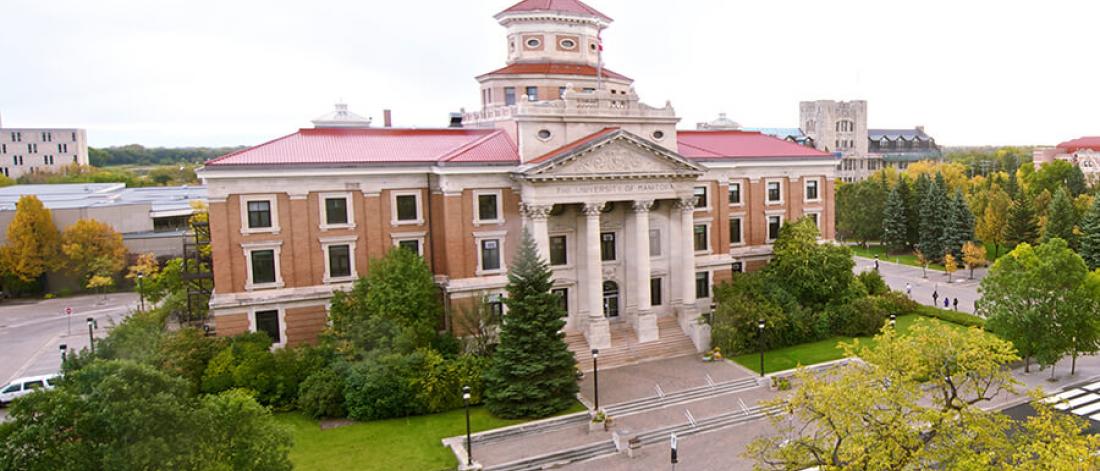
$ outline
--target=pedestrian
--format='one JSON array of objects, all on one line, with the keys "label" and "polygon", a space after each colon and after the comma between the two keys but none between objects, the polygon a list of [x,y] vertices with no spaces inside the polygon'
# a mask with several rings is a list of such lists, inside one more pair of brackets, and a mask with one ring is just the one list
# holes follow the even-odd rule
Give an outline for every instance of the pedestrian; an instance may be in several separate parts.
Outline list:
[{"label": "pedestrian", "polygon": [[953,301],[953,309],[954,311],[958,311],[958,299],[956,296]]},{"label": "pedestrian", "polygon": [[937,290],[934,289],[934,291],[932,295],[933,299],[933,306],[936,306],[937,304],[939,295]]},{"label": "pedestrian", "polygon": [[877,273],[879,270],[879,256],[877,255],[875,255],[874,262],[874,268]]},{"label": "pedestrian", "polygon": [[906,282],[905,288],[906,290],[907,297],[912,298],[912,286],[910,282]]},{"label": "pedestrian", "polygon": [[948,297],[944,297],[944,309],[947,309],[949,306],[949,300],[952,298]]}]

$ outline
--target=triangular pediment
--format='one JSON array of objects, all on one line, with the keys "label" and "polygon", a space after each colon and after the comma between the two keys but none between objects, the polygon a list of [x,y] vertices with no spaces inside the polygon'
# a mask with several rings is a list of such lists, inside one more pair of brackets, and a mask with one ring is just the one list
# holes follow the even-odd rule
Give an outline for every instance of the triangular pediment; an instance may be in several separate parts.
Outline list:
[{"label": "triangular pediment", "polygon": [[685,159],[674,152],[627,132],[620,130],[571,149],[537,164],[522,172],[526,177],[536,179],[549,178],[585,179],[590,178],[601,179],[618,177],[627,178],[647,178],[692,177],[698,176],[703,170],[699,165]]}]

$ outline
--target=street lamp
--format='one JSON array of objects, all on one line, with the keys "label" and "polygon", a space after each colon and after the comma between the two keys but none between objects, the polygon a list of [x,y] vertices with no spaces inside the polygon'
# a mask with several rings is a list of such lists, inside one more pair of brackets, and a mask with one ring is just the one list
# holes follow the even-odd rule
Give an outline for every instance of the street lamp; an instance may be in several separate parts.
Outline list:
[{"label": "street lamp", "polygon": [[144,313],[144,299],[143,286],[143,282],[144,274],[138,274],[137,276],[138,288],[140,300],[140,311]]},{"label": "street lamp", "polygon": [[764,369],[764,343],[763,338],[764,330],[766,325],[764,319],[760,319],[758,322],[758,339],[760,355],[760,376],[763,377],[765,376]]},{"label": "street lamp", "polygon": [[467,386],[463,386],[462,390],[463,394],[462,396],[464,401],[466,422],[466,441],[467,463],[467,467],[472,467],[472,447],[470,423],[469,404],[471,396],[470,393],[470,388]]},{"label": "street lamp", "polygon": [[896,324],[896,315],[891,313],[889,321],[890,325],[891,328],[895,328]]},{"label": "street lamp", "polygon": [[86,320],[88,328],[90,348],[93,355],[95,354],[94,337],[93,331],[95,327],[95,319],[92,317],[88,317]]},{"label": "street lamp", "polygon": [[66,359],[67,345],[65,344],[60,344],[59,346],[60,354],[61,352],[62,367],[64,367],[64,363]]},{"label": "street lamp", "polygon": [[591,349],[593,364],[594,393],[595,410],[598,412],[599,410],[599,401],[598,378],[598,359],[599,349]]}]

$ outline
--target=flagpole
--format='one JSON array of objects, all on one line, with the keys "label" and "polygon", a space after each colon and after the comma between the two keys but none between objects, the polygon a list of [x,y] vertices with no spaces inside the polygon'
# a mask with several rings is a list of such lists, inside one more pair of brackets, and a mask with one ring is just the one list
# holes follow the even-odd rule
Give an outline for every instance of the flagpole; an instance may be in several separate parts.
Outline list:
[{"label": "flagpole", "polygon": [[602,54],[603,49],[602,38],[602,27],[597,31],[598,55],[597,78],[597,89],[602,91],[603,87],[602,73],[603,69]]}]

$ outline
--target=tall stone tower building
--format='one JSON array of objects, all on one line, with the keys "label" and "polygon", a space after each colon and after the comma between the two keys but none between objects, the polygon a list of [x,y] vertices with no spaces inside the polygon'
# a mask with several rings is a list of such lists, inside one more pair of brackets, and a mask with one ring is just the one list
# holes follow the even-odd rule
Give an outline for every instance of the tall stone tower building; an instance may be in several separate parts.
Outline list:
[{"label": "tall stone tower building", "polygon": [[867,102],[863,100],[844,101],[824,100],[800,102],[800,125],[804,133],[813,140],[818,149],[839,155],[838,177],[845,181],[857,181],[882,167],[879,159],[870,159],[868,149]]}]

